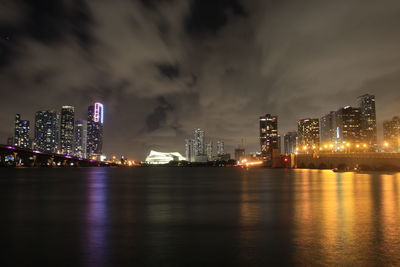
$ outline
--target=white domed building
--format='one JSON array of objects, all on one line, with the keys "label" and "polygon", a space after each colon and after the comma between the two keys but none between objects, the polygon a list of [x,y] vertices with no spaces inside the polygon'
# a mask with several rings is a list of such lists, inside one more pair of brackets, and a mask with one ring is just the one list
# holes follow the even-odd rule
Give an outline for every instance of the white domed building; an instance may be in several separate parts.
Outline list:
[{"label": "white domed building", "polygon": [[145,162],[148,164],[152,164],[156,165],[167,164],[172,161],[183,161],[187,159],[178,152],[170,152],[164,153],[166,152],[160,152],[152,150],[151,150],[149,155],[146,158]]}]

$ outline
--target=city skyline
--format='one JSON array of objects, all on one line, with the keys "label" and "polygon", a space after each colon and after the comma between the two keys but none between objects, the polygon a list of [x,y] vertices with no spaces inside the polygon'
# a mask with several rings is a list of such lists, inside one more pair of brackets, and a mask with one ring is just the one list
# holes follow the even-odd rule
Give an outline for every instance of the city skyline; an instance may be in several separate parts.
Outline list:
[{"label": "city skyline", "polygon": [[[79,4],[49,1],[48,8],[34,2],[21,5],[19,1],[12,1],[1,12],[0,45],[4,53],[0,60],[1,110],[0,140],[6,140],[14,123],[11,118],[18,112],[32,123],[34,111],[48,109],[56,109],[64,104],[82,108],[89,102],[101,101],[107,108],[107,130],[105,134],[105,151],[143,159],[152,148],[161,151],[182,150],[181,143],[197,127],[204,128],[212,139],[225,138],[226,148],[230,152],[243,137],[249,151],[258,151],[259,143],[257,139],[258,127],[256,118],[267,113],[279,115],[281,134],[295,130],[293,125],[301,118],[320,117],[327,111],[354,104],[347,101],[366,93],[377,95],[378,126],[382,143],[382,122],[400,113],[397,106],[400,62],[397,49],[400,45],[397,24],[400,20],[396,12],[400,7],[398,1],[386,1],[384,5],[375,1],[350,0],[340,4],[319,1],[311,5],[282,1],[273,5],[266,1],[223,1],[219,4],[201,1],[142,1],[123,1],[117,5],[103,1],[96,4],[86,0]],[[76,110],[77,117],[84,118],[84,110]]]},{"label": "city skyline", "polygon": [[[366,138],[362,132],[362,107],[353,107],[347,105],[338,109],[337,111],[330,111],[316,119],[308,118],[298,120],[296,130],[296,144],[289,144],[285,138],[294,131],[289,131],[285,133],[278,129],[278,116],[272,116],[269,114],[259,117],[259,122],[273,119],[275,124],[276,136],[278,144],[277,150],[281,153],[287,153],[293,150],[287,146],[297,147],[299,151],[305,145],[318,147],[334,142],[343,142],[344,140],[350,143],[361,143],[361,137]],[[88,108],[87,120],[75,119],[75,106],[62,106],[59,113],[53,110],[41,111],[44,112],[56,112],[57,120],[58,125],[54,126],[58,132],[54,134],[60,139],[55,141],[57,144],[57,149],[53,150],[54,153],[83,155],[82,152],[76,151],[75,147],[79,145],[76,140],[83,137],[78,136],[85,134],[87,140],[90,140],[90,128],[96,128],[92,131],[101,131],[101,136],[95,137],[99,134],[95,133],[94,139],[100,138],[99,144],[95,145],[96,148],[91,148],[92,152],[85,151],[84,155],[88,157],[92,154],[97,157],[107,154],[109,157],[117,154],[112,152],[108,153],[102,150],[103,144],[103,130],[104,110],[103,105],[98,102]],[[194,139],[185,139],[185,145],[183,150],[175,149],[176,151],[180,151],[189,159],[199,155],[206,156],[210,161],[213,154],[220,155],[219,151],[220,143],[222,143],[223,151],[225,151],[225,142],[212,138],[206,142],[204,130],[199,128],[195,130]],[[38,113],[36,112],[34,123],[34,128],[30,130],[30,120],[21,120],[21,114],[17,113],[14,122],[13,137],[17,137],[20,131],[25,131],[26,135],[21,137],[22,143],[21,147],[34,147],[36,141]],[[373,151],[395,151],[388,148],[389,143],[395,143],[393,137],[389,137],[387,124],[391,119],[384,120],[381,124],[378,120],[374,119],[374,123],[380,131],[378,129],[378,139],[382,142],[376,141],[376,147],[370,145],[369,141],[362,141],[368,143],[368,150],[373,149]],[[302,134],[297,134],[301,131],[300,122],[306,121],[316,120],[318,131],[315,144],[309,140],[304,142],[302,140]],[[358,128],[352,129],[352,137],[345,136],[337,139],[335,135],[346,135],[346,134],[336,120],[343,117],[343,112],[349,113],[350,124],[354,119],[352,114],[356,112],[359,123]],[[374,106],[373,111],[374,116],[378,113],[375,108],[375,95],[366,94],[357,97],[358,103],[361,106],[360,98],[365,97],[372,97]],[[65,128],[65,112],[67,112],[70,130],[68,134],[63,134],[63,128]],[[8,136],[3,144],[8,144],[12,140],[13,145],[17,146],[18,139]],[[192,142],[192,155],[188,158],[188,141]],[[69,138],[68,151],[62,148],[66,146],[62,137]],[[235,154],[235,144],[228,144],[228,147],[233,149],[229,154]],[[251,153],[262,152],[263,148],[251,150],[247,148]],[[87,151],[91,146],[90,141],[86,141]],[[95,124],[100,126],[91,126],[90,121],[96,121]],[[78,123],[79,124],[81,133],[76,133]],[[261,127],[266,127],[259,124],[259,130],[261,135]],[[81,128],[83,123],[85,123],[85,128]],[[215,147],[212,140],[216,140]],[[398,118],[394,114],[393,119]],[[28,145],[24,145],[28,139]],[[51,151],[42,148],[43,151]],[[229,136],[224,138],[229,140]],[[263,139],[258,138],[259,142]],[[28,129],[26,131],[26,124]],[[398,126],[391,126],[392,128]],[[133,156],[137,159],[139,157]]]}]

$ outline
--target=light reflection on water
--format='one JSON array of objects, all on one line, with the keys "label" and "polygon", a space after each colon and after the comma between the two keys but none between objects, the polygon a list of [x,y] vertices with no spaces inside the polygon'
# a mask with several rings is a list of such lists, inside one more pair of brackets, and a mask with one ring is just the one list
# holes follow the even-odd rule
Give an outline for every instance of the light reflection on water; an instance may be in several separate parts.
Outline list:
[{"label": "light reflection on water", "polygon": [[108,196],[108,178],[107,176],[108,170],[101,168],[91,168],[86,180],[87,194],[86,228],[85,242],[86,256],[86,266],[94,267],[101,266],[105,266],[107,251],[107,241],[106,237],[107,233],[107,226],[108,216],[107,212],[108,206],[107,200]]},{"label": "light reflection on water", "polygon": [[19,170],[13,169],[5,170],[6,178],[0,178],[0,195],[2,202],[11,204],[1,206],[3,241],[9,245],[5,254],[14,266],[31,264],[38,266],[67,266],[83,264],[88,267],[97,266],[282,266],[290,265],[356,266],[400,266],[400,173],[336,173],[325,170],[284,170],[220,168],[146,168],[120,169],[84,168],[80,169]]}]

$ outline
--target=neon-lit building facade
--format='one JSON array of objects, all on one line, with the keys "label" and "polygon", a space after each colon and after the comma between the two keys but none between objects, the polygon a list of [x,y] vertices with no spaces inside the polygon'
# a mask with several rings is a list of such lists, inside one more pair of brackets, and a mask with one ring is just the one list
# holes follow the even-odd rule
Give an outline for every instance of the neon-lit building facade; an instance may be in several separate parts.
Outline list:
[{"label": "neon-lit building facade", "polygon": [[168,153],[153,151],[155,150],[151,150],[145,161],[148,164],[158,165],[167,164],[172,161],[182,161],[187,159],[180,154],[181,153],[175,152],[166,152]]},{"label": "neon-lit building facade", "polygon": [[87,157],[98,157],[102,154],[103,140],[103,135],[104,113],[104,108],[103,104],[97,102],[93,106],[89,106],[88,109],[87,132]]}]

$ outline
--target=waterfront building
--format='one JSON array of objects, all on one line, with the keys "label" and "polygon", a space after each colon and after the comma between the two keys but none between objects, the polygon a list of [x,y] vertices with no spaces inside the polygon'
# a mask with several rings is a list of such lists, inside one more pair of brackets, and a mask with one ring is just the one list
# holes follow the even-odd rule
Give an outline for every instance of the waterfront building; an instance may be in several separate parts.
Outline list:
[{"label": "waterfront building", "polygon": [[383,142],[384,151],[389,152],[400,152],[400,118],[396,116],[389,120],[383,122],[383,126],[384,144]]},{"label": "waterfront building", "polygon": [[28,120],[21,120],[21,118],[20,114],[16,114],[15,119],[14,140],[14,146],[15,146],[26,149],[31,148],[31,143],[29,137],[30,128],[30,124]]},{"label": "waterfront building", "polygon": [[284,153],[287,154],[292,154],[296,153],[297,143],[297,132],[289,132],[284,135]]},{"label": "waterfront building", "polygon": [[35,132],[34,149],[38,150],[42,152],[53,153],[58,153],[59,147],[59,126],[60,114],[53,110],[47,110],[45,111],[38,111],[35,116]]},{"label": "waterfront building", "polygon": [[297,145],[298,147],[298,151],[305,151],[318,149],[320,144],[319,123],[319,119],[315,118],[314,119],[308,118],[306,119],[302,119],[298,121],[298,132],[297,130],[298,137],[298,141]]},{"label": "waterfront building", "polygon": [[61,110],[60,131],[60,150],[62,154],[73,154],[74,150],[74,144],[75,134],[74,130],[75,118],[74,112],[75,114],[74,107],[72,106],[62,106]]},{"label": "waterfront building", "polygon": [[86,152],[87,144],[87,121],[83,120],[77,120],[75,124],[75,139],[74,152],[75,156],[83,158],[87,158],[87,150]]},{"label": "waterfront building", "polygon": [[205,144],[204,142],[205,134],[204,130],[198,129],[197,128],[194,132],[194,150],[195,156],[205,156]]},{"label": "waterfront building", "polygon": [[89,106],[88,109],[87,132],[87,157],[99,159],[102,153],[103,141],[103,135],[104,113],[104,108],[103,104],[97,102],[93,106]]},{"label": "waterfront building", "polygon": [[146,158],[145,162],[148,164],[157,165],[161,165],[170,163],[172,161],[181,161],[186,160],[180,153],[176,152],[166,152],[168,153],[154,151],[152,150],[148,156]]},{"label": "waterfront building", "polygon": [[278,134],[278,117],[268,114],[264,115],[259,118],[260,128],[260,146],[261,152],[263,159],[267,161],[271,161],[272,159],[273,150],[280,150],[280,143],[279,145],[280,138]]},{"label": "waterfront building", "polygon": [[341,146],[346,146],[350,148],[358,145],[359,146],[362,144],[363,140],[361,133],[361,109],[348,106],[339,109],[336,113],[336,143],[337,149],[343,148]]},{"label": "waterfront building", "polygon": [[320,118],[320,144],[323,145],[333,144],[336,140],[336,113],[335,111],[331,111],[331,112]]},{"label": "waterfront building", "polygon": [[363,140],[368,146],[368,150],[373,152],[378,150],[377,139],[377,131],[376,116],[375,99],[375,95],[366,94],[358,97],[358,103],[360,108],[361,116],[361,133]]}]

